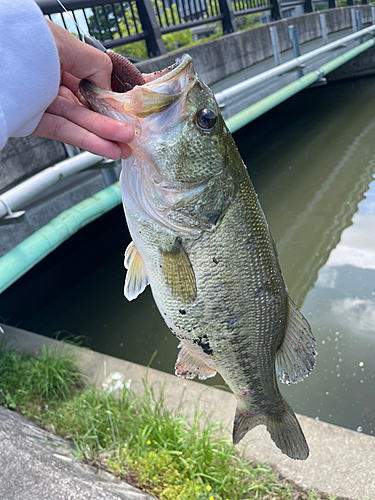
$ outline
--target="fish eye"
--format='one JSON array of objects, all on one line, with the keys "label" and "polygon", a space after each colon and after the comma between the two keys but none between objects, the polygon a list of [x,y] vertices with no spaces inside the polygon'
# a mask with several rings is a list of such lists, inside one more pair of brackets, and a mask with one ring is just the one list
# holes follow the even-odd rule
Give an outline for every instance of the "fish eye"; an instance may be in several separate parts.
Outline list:
[{"label": "fish eye", "polygon": [[196,124],[197,122],[198,127],[204,131],[208,131],[212,130],[215,126],[217,121],[217,115],[214,110],[213,110],[209,108],[204,108],[198,112],[196,119]]}]

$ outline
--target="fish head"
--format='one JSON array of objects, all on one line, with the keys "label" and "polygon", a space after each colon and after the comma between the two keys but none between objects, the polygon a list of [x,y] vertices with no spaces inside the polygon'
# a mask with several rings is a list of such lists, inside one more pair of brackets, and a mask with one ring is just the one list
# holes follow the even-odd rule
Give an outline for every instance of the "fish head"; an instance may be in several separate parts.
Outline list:
[{"label": "fish head", "polygon": [[[219,220],[223,206],[221,198],[225,196],[225,191],[232,192],[231,184],[227,178],[227,147],[230,136],[213,93],[196,75],[190,55],[184,55],[180,61],[166,69],[152,74],[143,74],[144,85],[135,85],[129,92],[121,93],[103,90],[86,81],[81,82],[80,89],[86,100],[94,110],[106,115],[131,124],[135,130],[135,137],[131,144],[132,157],[124,162],[122,175],[124,188],[128,197],[132,197],[144,211],[158,213],[165,223],[165,216],[169,213],[169,222],[173,219],[171,212],[177,207],[181,208],[184,203],[199,205],[198,196],[202,195],[202,204],[210,197],[208,191],[217,190],[217,182],[220,178],[220,200],[216,199],[203,217],[203,226],[212,229]],[[188,216],[176,226],[197,225],[197,221],[188,220]],[[135,191],[142,194],[135,200]],[[142,183],[136,187],[134,183]]]}]

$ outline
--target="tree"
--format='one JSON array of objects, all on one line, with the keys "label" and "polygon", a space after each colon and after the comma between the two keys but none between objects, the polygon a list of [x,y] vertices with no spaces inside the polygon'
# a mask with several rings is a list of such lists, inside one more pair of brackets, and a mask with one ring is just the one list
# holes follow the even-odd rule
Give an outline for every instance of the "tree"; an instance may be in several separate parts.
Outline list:
[{"label": "tree", "polygon": [[[129,36],[143,31],[138,12],[134,0],[132,3],[128,2],[122,2],[123,9],[120,4],[114,4],[112,9],[110,5],[92,8],[93,13],[88,20],[91,34],[99,40],[106,40]],[[163,2],[159,0],[151,0],[157,21],[160,27],[163,27],[180,23],[181,30],[162,36],[167,51],[172,51],[178,48],[193,45],[192,34],[191,29],[183,29],[184,22],[196,18],[198,14],[202,15],[202,11],[189,12],[188,6],[182,7],[181,0],[179,10],[176,3],[172,3],[180,0],[172,0],[168,2]],[[148,58],[146,44],[144,40],[124,45],[114,49],[118,53],[133,58],[144,59]],[[209,22],[209,18],[217,13],[217,9],[216,0],[208,0],[205,4],[205,10],[204,14]],[[222,33],[220,28],[214,36],[219,36],[219,32]],[[187,20],[183,17],[186,12]]]},{"label": "tree", "polygon": [[118,28],[117,27],[119,23],[121,23],[123,16],[123,12],[121,7],[119,4],[110,5],[95,7],[91,9],[93,13],[88,19],[89,32],[98,40],[106,40],[111,39],[111,33],[113,37],[117,32]]}]

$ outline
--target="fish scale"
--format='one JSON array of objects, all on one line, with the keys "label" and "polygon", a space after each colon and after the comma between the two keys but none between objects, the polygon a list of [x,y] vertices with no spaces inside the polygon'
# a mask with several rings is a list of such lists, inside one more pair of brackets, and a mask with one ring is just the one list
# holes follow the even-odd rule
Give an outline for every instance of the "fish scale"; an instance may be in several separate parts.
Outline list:
[{"label": "fish scale", "polygon": [[181,342],[175,369],[176,376],[205,379],[219,372],[238,400],[233,430],[233,441],[236,445],[255,425],[265,424],[271,437],[282,452],[295,459],[307,459],[309,452],[307,443],[294,413],[278,389],[277,378],[286,383],[296,383],[307,376],[315,364],[315,342],[308,323],[288,296],[278,261],[277,252],[262,210],[245,166],[226,126],[212,92],[196,76],[190,56],[184,56],[180,62],[154,75],[141,75],[146,83],[122,94],[102,90],[85,81],[80,84],[81,91],[93,109],[133,124],[137,135],[131,144],[132,156],[123,163],[120,184],[126,218],[133,241],[126,250],[125,261],[126,268],[125,295],[129,300],[135,299],[149,284],[159,310],[171,331]]},{"label": "fish scale", "polygon": [[[268,278],[275,267],[275,258],[265,225],[259,225],[264,216],[254,194],[249,198],[250,185],[245,185],[243,191],[238,193],[238,199],[234,200],[218,229],[212,234],[207,235],[194,242],[182,240],[188,250],[191,264],[194,269],[211,269],[211,274],[197,273],[197,299],[189,306],[173,298],[166,290],[162,273],[158,271],[163,263],[163,257],[158,251],[159,247],[153,245],[156,229],[152,223],[142,229],[144,241],[148,243],[148,249],[140,253],[148,256],[144,260],[146,267],[154,268],[150,280],[153,284],[152,291],[159,309],[163,311],[174,334],[183,342],[193,342],[207,335],[209,343],[213,351],[213,364],[236,395],[247,389],[252,393],[259,393],[259,384],[252,388],[251,381],[264,380],[262,387],[262,407],[266,407],[271,412],[276,412],[281,400],[279,393],[274,390],[274,381],[275,376],[274,357],[283,337],[283,324],[276,329],[269,325],[277,323],[278,315],[276,309],[262,308],[260,303],[258,308],[249,307],[249,302],[257,302],[257,290],[262,287],[263,277]],[[247,231],[251,231],[248,221],[254,220],[254,211],[258,212],[255,218],[260,228],[257,237],[257,245],[249,250],[239,243],[234,254],[233,248],[228,245],[222,245],[224,234],[226,242],[235,239],[238,234],[236,228],[239,224]],[[236,315],[240,317],[242,325],[229,330],[225,321],[226,315],[231,313],[234,307],[239,311]],[[279,289],[285,291],[280,301],[285,317],[287,296],[281,275],[279,278]],[[218,286],[225,284],[225,295],[216,292]],[[219,332],[224,336],[226,345],[223,349]],[[193,330],[191,317],[198,326]],[[237,363],[240,358],[246,359],[247,363]],[[217,258],[219,264],[213,266],[213,258]],[[185,315],[180,314],[181,307],[187,311]],[[257,259],[261,260],[262,266],[256,264]],[[262,253],[267,254],[267,259],[262,258]],[[235,269],[240,276],[233,275]],[[244,207],[250,208],[250,215]],[[225,363],[226,369],[220,368]]]}]

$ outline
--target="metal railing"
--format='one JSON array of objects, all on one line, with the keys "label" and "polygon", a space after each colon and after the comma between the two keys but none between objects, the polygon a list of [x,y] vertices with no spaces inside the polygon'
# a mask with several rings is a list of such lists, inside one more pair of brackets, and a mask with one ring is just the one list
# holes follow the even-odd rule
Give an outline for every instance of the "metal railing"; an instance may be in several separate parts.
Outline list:
[{"label": "metal railing", "polygon": [[269,0],[232,0],[231,3],[235,15],[245,15],[242,13],[255,13],[260,12],[263,10],[270,10],[271,5]]},{"label": "metal railing", "polygon": [[[144,40],[146,44],[148,56],[153,57],[166,53],[162,35],[203,25],[221,22],[224,34],[237,31],[236,18],[266,11],[270,12],[269,19],[273,21],[281,18],[280,5],[284,8],[290,6],[303,5],[305,14],[313,11],[312,0],[130,0],[126,1],[84,0],[63,0],[63,4],[70,15],[66,13],[56,0],[36,0],[45,15],[50,19],[76,34],[82,39],[84,31],[99,40],[107,48],[113,48]],[[330,9],[336,6],[336,0],[328,0]],[[354,0],[346,0],[349,6]],[[363,4],[368,0],[362,0]]]}]

